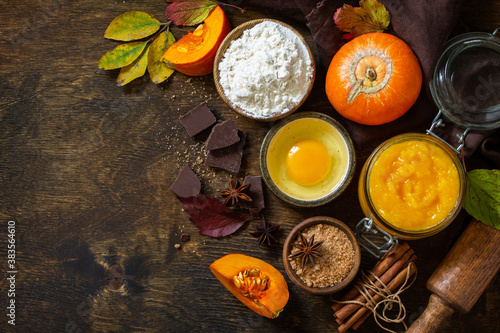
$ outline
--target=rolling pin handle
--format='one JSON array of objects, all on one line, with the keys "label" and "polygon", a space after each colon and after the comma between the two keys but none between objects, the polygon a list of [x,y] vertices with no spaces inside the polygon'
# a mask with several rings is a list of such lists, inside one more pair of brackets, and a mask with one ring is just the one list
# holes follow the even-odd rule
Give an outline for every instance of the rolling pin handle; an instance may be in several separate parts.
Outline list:
[{"label": "rolling pin handle", "polygon": [[420,317],[414,322],[406,332],[407,333],[431,333],[436,332],[441,322],[450,316],[455,310],[448,304],[443,301],[440,297],[433,293],[430,297],[429,302],[427,307]]}]

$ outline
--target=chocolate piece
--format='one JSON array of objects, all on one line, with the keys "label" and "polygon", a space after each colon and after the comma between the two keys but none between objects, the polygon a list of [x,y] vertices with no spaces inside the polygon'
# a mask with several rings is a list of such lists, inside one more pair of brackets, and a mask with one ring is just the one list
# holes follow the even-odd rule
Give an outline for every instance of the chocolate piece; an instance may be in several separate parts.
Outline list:
[{"label": "chocolate piece", "polygon": [[242,131],[238,131],[240,139],[240,142],[234,144],[228,147],[208,151],[205,161],[205,165],[212,167],[220,168],[236,174],[239,172],[241,165],[243,153],[243,149],[246,141],[246,132]]},{"label": "chocolate piece", "polygon": [[249,209],[249,212],[254,215],[256,215],[262,211],[265,207],[264,196],[261,176],[246,176],[243,181],[243,185],[250,184],[248,191],[246,193],[250,196],[252,200],[251,202],[247,201],[240,201],[237,205],[241,208]]},{"label": "chocolate piece", "polygon": [[214,115],[208,107],[206,102],[204,102],[199,105],[195,107],[187,113],[179,118],[179,120],[186,130],[191,137],[192,137],[206,129],[216,122],[216,119]]},{"label": "chocolate piece", "polygon": [[176,179],[170,188],[177,196],[182,197],[187,197],[196,195],[200,193],[201,189],[201,183],[199,179],[196,174],[192,171],[188,165],[185,166],[179,173]]},{"label": "chocolate piece", "polygon": [[238,129],[236,123],[232,120],[227,120],[214,126],[205,144],[206,151],[223,148],[230,146],[240,141],[240,138],[238,134]]}]

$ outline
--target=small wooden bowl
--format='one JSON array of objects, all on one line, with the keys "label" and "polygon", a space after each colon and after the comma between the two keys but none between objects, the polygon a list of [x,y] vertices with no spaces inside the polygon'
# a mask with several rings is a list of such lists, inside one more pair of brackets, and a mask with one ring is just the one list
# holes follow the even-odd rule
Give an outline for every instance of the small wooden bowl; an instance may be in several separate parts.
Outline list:
[{"label": "small wooden bowl", "polygon": [[[282,118],[294,112],[304,103],[311,91],[314,83],[316,72],[316,68],[314,56],[307,42],[301,34],[296,29],[289,25],[280,21],[272,19],[255,19],[242,24],[233,29],[225,38],[219,47],[215,57],[213,73],[214,77],[214,81],[218,92],[223,101],[234,111],[243,116],[252,119],[260,121],[274,121]],[[313,69],[311,78],[306,92],[302,98],[298,103],[293,103],[287,107],[284,111],[274,113],[267,117],[262,117],[254,116],[238,106],[235,105],[228,99],[220,82],[219,64],[223,58],[227,49],[233,40],[237,39],[242,35],[244,31],[252,28],[256,25],[265,21],[274,22],[289,29],[296,34],[307,50]]]},{"label": "small wooden bowl", "polygon": [[[313,294],[322,295],[331,294],[340,291],[351,283],[355,277],[360,267],[361,259],[361,253],[359,245],[353,231],[346,225],[337,219],[325,216],[318,216],[309,218],[296,225],[288,235],[285,241],[283,251],[283,262],[285,270],[292,282],[300,288]],[[316,224],[326,224],[334,226],[344,232],[353,246],[355,259],[354,264],[349,274],[345,277],[343,281],[335,285],[321,288],[317,287],[310,287],[306,285],[296,273],[291,264],[288,258],[292,249],[292,245],[301,231]]]}]

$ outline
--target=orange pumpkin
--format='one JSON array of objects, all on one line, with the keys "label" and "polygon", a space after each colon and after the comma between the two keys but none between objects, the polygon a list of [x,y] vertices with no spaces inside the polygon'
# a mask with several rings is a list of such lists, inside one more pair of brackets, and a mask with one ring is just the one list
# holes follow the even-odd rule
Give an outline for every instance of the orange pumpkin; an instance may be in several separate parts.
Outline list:
[{"label": "orange pumpkin", "polygon": [[165,62],[170,63],[174,69],[184,74],[191,76],[200,76],[210,74],[213,70],[213,66],[216,53],[225,36],[229,33],[231,29],[230,24],[223,10],[217,5],[210,13],[203,23],[198,26],[193,32],[189,32],[167,49],[162,58]]},{"label": "orange pumpkin", "polygon": [[259,259],[241,254],[229,254],[212,263],[210,266],[211,271],[226,288],[244,304],[249,308],[262,316],[270,318],[276,318],[287,304],[289,297],[289,293],[287,284],[282,274],[275,268],[271,265]]},{"label": "orange pumpkin", "polygon": [[384,33],[368,33],[360,36],[345,44],[334,56],[327,72],[325,88],[328,98],[333,107],[344,117],[359,123],[369,125],[377,125],[387,123],[400,117],[409,110],[418,97],[422,84],[422,74],[419,61],[409,46],[402,40],[390,34]]}]

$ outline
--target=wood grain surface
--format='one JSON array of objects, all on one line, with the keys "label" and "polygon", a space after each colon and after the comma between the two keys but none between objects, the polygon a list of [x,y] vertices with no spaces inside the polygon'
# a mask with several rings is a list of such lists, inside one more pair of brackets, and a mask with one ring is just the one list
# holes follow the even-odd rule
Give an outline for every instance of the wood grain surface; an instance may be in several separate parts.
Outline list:
[{"label": "wood grain surface", "polygon": [[[0,284],[0,332],[335,332],[337,326],[332,314],[330,297],[307,294],[288,280],[291,299],[278,319],[268,320],[250,311],[225,289],[210,272],[208,265],[225,254],[238,252],[264,259],[285,274],[281,258],[282,244],[289,231],[301,220],[316,215],[332,216],[353,227],[363,216],[357,198],[357,180],[335,201],[319,208],[299,209],[281,202],[266,189],[266,221],[281,225],[280,244],[259,247],[249,232],[255,230],[258,221],[249,221],[234,235],[219,240],[200,235],[169,188],[184,165],[189,164],[202,180],[203,192],[216,195],[227,184],[228,173],[203,166],[205,135],[190,138],[178,121],[178,117],[205,100],[220,120],[234,119],[240,129],[248,132],[248,141],[244,154],[243,168],[238,177],[260,174],[258,160],[260,144],[273,123],[261,123],[243,118],[231,111],[218,96],[212,76],[192,78],[176,73],[165,83],[155,86],[147,75],[124,87],[118,87],[115,82],[118,71],[104,71],[97,68],[99,58],[118,44],[102,37],[108,25],[118,15],[131,10],[145,11],[164,21],[165,2],[156,0],[131,1],[3,0],[0,15],[0,263],[2,273]],[[418,280],[402,297],[407,309],[407,323],[413,322],[423,311],[429,298],[426,282],[464,228],[466,219],[459,219],[439,235],[410,243],[418,255]],[[441,325],[440,332],[499,332],[500,282],[495,278],[469,313],[453,315]],[[8,221],[15,221],[16,259],[15,303],[16,313],[15,326],[7,324],[10,282],[7,278]],[[483,2],[476,1],[477,6],[466,6],[462,15],[470,30],[491,32],[492,21],[500,25],[499,11],[484,11]],[[273,16],[257,8],[249,8],[244,12],[225,8],[233,27],[254,18],[272,17],[293,25],[305,36],[317,56],[317,52],[307,28],[285,18]],[[318,75],[312,93],[300,110],[317,111],[334,114],[323,90],[324,77]],[[365,159],[380,142],[357,148],[357,177]],[[380,332],[373,320],[368,319],[358,332]],[[468,161],[471,168],[489,166],[478,155]],[[371,268],[376,260],[363,253],[362,269]],[[172,32],[178,38],[190,29],[175,27]],[[191,241],[180,242],[180,233],[190,233]],[[494,7],[495,1],[484,1]]]}]

